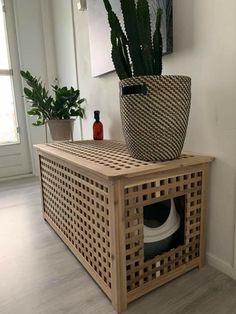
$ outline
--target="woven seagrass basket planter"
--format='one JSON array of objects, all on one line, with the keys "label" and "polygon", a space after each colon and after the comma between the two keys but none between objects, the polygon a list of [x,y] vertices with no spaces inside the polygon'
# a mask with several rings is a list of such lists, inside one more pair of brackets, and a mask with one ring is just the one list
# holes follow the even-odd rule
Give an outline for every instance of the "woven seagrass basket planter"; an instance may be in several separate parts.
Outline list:
[{"label": "woven seagrass basket planter", "polygon": [[184,143],[186,134],[189,116],[191,100],[191,79],[186,76],[142,76],[125,79],[120,81],[120,95],[121,117],[124,135],[129,152],[131,156],[137,159],[148,161],[161,161],[174,159],[180,156]]}]

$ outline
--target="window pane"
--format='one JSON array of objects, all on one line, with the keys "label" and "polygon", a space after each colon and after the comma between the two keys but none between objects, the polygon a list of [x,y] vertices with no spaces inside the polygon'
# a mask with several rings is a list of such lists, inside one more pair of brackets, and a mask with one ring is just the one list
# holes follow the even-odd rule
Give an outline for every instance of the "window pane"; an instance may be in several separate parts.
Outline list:
[{"label": "window pane", "polygon": [[[4,13],[1,7],[1,4],[0,5],[0,69],[8,69],[10,68],[8,54],[8,46],[6,30],[5,19]],[[0,2],[1,3],[1,0]]]},{"label": "window pane", "polygon": [[14,102],[14,98],[12,86],[11,77],[7,76],[0,76],[0,122],[1,120],[0,129],[0,145],[13,143],[17,143],[19,140],[17,130],[17,122],[15,109]]}]

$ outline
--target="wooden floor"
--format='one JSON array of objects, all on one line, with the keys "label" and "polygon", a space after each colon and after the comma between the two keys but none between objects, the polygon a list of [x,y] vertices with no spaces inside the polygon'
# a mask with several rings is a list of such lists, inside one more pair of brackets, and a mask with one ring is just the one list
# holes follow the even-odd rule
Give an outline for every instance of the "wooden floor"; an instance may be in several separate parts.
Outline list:
[{"label": "wooden floor", "polygon": [[[41,210],[39,184],[35,179],[27,179],[19,181],[0,183],[0,314],[73,314],[111,314],[115,313],[109,301],[100,289],[50,227],[41,217]],[[128,306],[127,314],[165,314],[176,313],[183,314],[188,313],[211,314],[228,314],[236,313],[236,282],[212,268],[208,266],[200,270],[195,270],[141,298]]]}]

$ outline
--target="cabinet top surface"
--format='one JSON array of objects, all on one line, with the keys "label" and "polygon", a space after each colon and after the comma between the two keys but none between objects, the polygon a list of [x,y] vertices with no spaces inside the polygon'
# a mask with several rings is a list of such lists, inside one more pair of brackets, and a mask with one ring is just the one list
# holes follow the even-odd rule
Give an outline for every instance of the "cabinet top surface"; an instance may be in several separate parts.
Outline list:
[{"label": "cabinet top surface", "polygon": [[148,162],[135,159],[130,156],[128,152],[125,144],[120,142],[109,140],[97,141],[90,140],[86,141],[69,142],[35,145],[35,146],[39,152],[59,158],[69,163],[90,171],[95,172],[103,177],[114,178],[124,176],[135,176],[147,173],[167,171],[168,170],[211,162],[213,158],[209,156],[205,156],[193,153],[182,154],[180,158],[174,160],[162,162]]}]

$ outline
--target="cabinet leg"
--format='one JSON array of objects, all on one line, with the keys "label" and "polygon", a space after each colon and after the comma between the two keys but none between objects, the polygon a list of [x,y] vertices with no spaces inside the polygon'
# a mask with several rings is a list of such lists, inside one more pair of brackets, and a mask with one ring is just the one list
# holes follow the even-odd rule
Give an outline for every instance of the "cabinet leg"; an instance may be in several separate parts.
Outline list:
[{"label": "cabinet leg", "polygon": [[204,167],[204,172],[202,186],[202,192],[203,190],[202,197],[201,217],[201,223],[200,242],[200,267],[204,267],[206,258],[206,225],[207,221],[208,205],[208,170],[209,166],[207,163]]},{"label": "cabinet leg", "polygon": [[43,218],[46,223],[48,223],[48,222],[43,212]]},{"label": "cabinet leg", "polygon": [[204,255],[200,257],[200,259],[199,268],[200,268],[204,267],[206,263],[206,259],[205,254]]},{"label": "cabinet leg", "polygon": [[123,303],[125,302],[120,302],[120,304],[114,303],[112,301],[112,305],[115,310],[116,310],[117,314],[120,314],[127,309],[127,304]]}]

